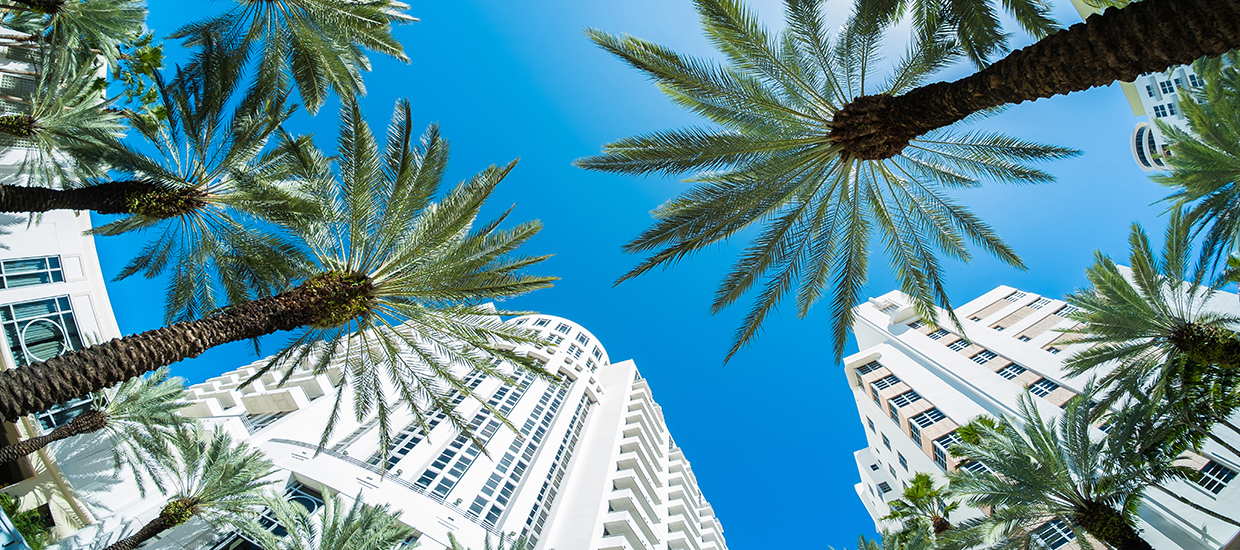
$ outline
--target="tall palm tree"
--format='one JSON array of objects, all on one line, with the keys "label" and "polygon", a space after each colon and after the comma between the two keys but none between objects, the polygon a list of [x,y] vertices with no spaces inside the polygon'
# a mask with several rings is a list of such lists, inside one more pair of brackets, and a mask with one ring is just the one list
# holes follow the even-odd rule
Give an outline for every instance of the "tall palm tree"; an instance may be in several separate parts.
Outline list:
[{"label": "tall palm tree", "polygon": [[937,486],[929,473],[919,472],[911,479],[909,484],[905,487],[901,498],[888,502],[890,513],[881,519],[886,520],[897,520],[903,522],[905,531],[917,532],[930,531],[937,536],[953,527],[949,519],[951,513],[959,507],[959,503],[954,500],[954,493],[946,486]]},{"label": "tall palm tree", "polygon": [[[970,60],[979,67],[984,67],[994,54],[1008,52],[1007,39],[1009,35],[1003,31],[994,2],[986,0],[975,0],[944,2],[933,0],[883,0],[877,13],[886,21],[896,20],[911,11],[915,25],[923,32],[934,31],[944,22]],[[1021,27],[1025,32],[1038,39],[1044,38],[1061,28],[1050,16],[1050,5],[1042,0],[1010,0],[1002,2],[1005,10]]]},{"label": "tall palm tree", "polygon": [[[325,496],[323,509],[313,514],[302,505],[288,500],[279,495],[266,494],[261,501],[268,511],[260,521],[249,520],[241,524],[241,530],[251,540],[264,550],[391,550],[400,546],[415,533],[412,528],[400,523],[400,512],[391,510],[389,505],[373,506],[364,504],[359,496],[351,506],[346,506],[340,497],[323,490]],[[277,524],[283,528],[282,534],[277,534],[272,529]]]},{"label": "tall palm tree", "polygon": [[[343,105],[336,167],[306,139],[290,139],[294,162],[298,162],[306,200],[317,201],[317,215],[297,219],[292,227],[312,261],[299,265],[298,285],[275,296],[230,305],[199,320],[184,322],[69,352],[40,363],[0,373],[0,415],[14,419],[206,351],[211,347],[286,330],[297,330],[286,349],[272,358],[255,376],[282,367],[289,376],[294,365],[306,364],[318,375],[334,364],[345,364],[345,385],[352,385],[359,419],[376,413],[382,426],[388,426],[392,395],[424,422],[424,409],[443,411],[462,434],[472,431],[454,410],[452,390],[473,396],[456,369],[473,369],[505,378],[495,363],[497,358],[548,378],[552,375],[505,343],[541,342],[533,331],[503,324],[489,302],[548,287],[555,278],[524,274],[525,269],[546,259],[512,254],[542,228],[539,222],[526,222],[509,229],[499,229],[509,213],[487,222],[478,219],[482,205],[514,165],[488,168],[435,199],[446,168],[448,148],[435,127],[430,128],[419,146],[414,143],[409,103],[401,101],[391,121],[386,148],[381,149],[354,101]],[[341,407],[341,388],[323,439],[328,438]],[[390,434],[382,429],[384,448]]]},{"label": "tall palm tree", "polygon": [[981,541],[997,527],[1004,527],[1004,534],[1015,543],[1029,538],[1035,528],[1050,520],[1062,520],[1082,541],[1086,533],[1118,550],[1152,549],[1134,526],[1134,517],[1147,484],[1146,479],[1127,465],[1114,462],[1106,452],[1106,442],[1090,438],[1091,419],[1088,399],[1071,399],[1060,418],[1044,421],[1031,397],[1024,395],[1019,402],[1019,423],[1009,419],[998,419],[999,429],[978,426],[982,436],[977,444],[964,442],[956,446],[957,451],[986,465],[993,473],[962,470],[949,474],[952,488],[972,505],[994,507],[994,515],[964,522],[959,527],[965,536],[958,540]]},{"label": "tall palm tree", "polygon": [[873,14],[878,0],[862,0],[845,28],[832,41],[820,12],[820,3],[812,0],[786,0],[787,31],[775,37],[735,0],[695,0],[706,33],[727,58],[727,64],[685,56],[644,40],[592,30],[588,33],[601,46],[652,77],[673,100],[718,125],[666,131],[628,138],[606,145],[602,155],[577,160],[578,167],[627,174],[690,174],[697,186],[655,209],[655,224],[624,247],[627,252],[652,254],[620,280],[625,280],[672,263],[752,227],[758,231],[716,292],[712,312],[721,311],[757,285],[763,288],[735,337],[729,358],[756,335],[762,321],[786,295],[794,292],[798,314],[804,316],[830,284],[833,345],[840,355],[868,270],[868,249],[876,234],[889,252],[892,270],[924,319],[936,319],[936,303],[950,308],[937,253],[969,261],[968,241],[1008,264],[1024,268],[1020,258],[983,222],[951,198],[948,190],[980,186],[983,179],[1024,183],[1051,181],[1051,175],[1027,166],[1027,162],[1075,156],[1075,150],[1037,144],[997,134],[943,130],[927,134],[897,155],[871,160],[854,155],[832,141],[832,116],[848,103],[869,93],[899,94],[913,89],[959,56],[937,33],[922,33],[885,80],[874,74],[884,27]]},{"label": "tall palm tree", "polygon": [[1240,93],[1240,74],[1235,65],[1240,58],[1233,50],[1220,58],[1197,60],[1193,69],[1206,81],[1202,88],[1181,88],[1179,107],[1188,124],[1188,130],[1157,121],[1172,154],[1163,157],[1171,172],[1150,176],[1153,180],[1176,191],[1166,199],[1176,207],[1186,207],[1195,233],[1205,233],[1201,252],[1204,263],[1214,266],[1233,253],[1240,253],[1240,191],[1237,187],[1240,176],[1240,108],[1236,101]]},{"label": "tall palm tree", "polygon": [[[126,467],[131,471],[140,491],[145,495],[144,470],[149,473],[175,430],[191,422],[189,418],[179,415],[178,411],[189,403],[184,400],[184,381],[181,377],[170,377],[165,366],[144,377],[131,378],[122,383],[113,391],[101,392],[95,396],[92,407],[81,413],[68,423],[53,430],[47,435],[30,438],[0,449],[0,464],[7,463],[32,453],[53,442],[84,434],[99,433],[112,454],[114,473]],[[159,477],[153,476],[158,485]]]},{"label": "tall palm tree", "polygon": [[[532,546],[525,536],[512,538],[506,536],[502,537],[492,547],[492,542],[488,536],[484,541],[484,545],[482,550],[531,550]],[[449,541],[450,547],[446,550],[472,550],[465,547],[455,538],[453,534],[449,533]]]},{"label": "tall palm tree", "polygon": [[258,449],[252,448],[242,441],[234,442],[227,432],[217,426],[209,435],[198,423],[192,429],[184,428],[175,431],[171,441],[171,451],[161,456],[161,466],[172,491],[160,514],[141,528],[138,532],[111,545],[106,550],[133,550],[159,533],[182,524],[194,517],[199,517],[215,525],[234,525],[255,514],[262,501],[263,490],[273,481],[267,478],[272,472],[272,465]]},{"label": "tall palm tree", "polygon": [[0,7],[4,11],[42,15],[39,22],[43,32],[34,33],[31,40],[19,40],[40,45],[40,50],[50,54],[49,63],[55,65],[76,64],[81,62],[85,56],[103,55],[110,66],[116,66],[120,45],[137,38],[141,33],[148,12],[143,0],[8,0],[21,5],[7,4]]},{"label": "tall palm tree", "polygon": [[256,90],[276,93],[290,82],[296,85],[303,103],[313,115],[326,100],[329,90],[346,99],[365,92],[361,72],[370,70],[370,64],[364,52],[368,50],[408,62],[402,47],[392,34],[392,25],[416,20],[404,12],[410,6],[397,0],[372,0],[325,2],[318,0],[285,0],[278,2],[263,0],[237,0],[237,6],[222,15],[182,27],[171,34],[170,38],[185,38],[185,46],[197,46],[214,36],[224,37],[225,42],[248,53],[252,49],[257,49],[259,61],[254,73]]},{"label": "tall palm tree", "polygon": [[1111,361],[1116,368],[1101,378],[1103,387],[1142,386],[1141,381],[1157,376],[1163,366],[1184,357],[1198,365],[1214,365],[1233,369],[1240,368],[1240,343],[1234,330],[1240,325],[1240,316],[1206,309],[1207,302],[1215,295],[1215,289],[1202,282],[1206,271],[1199,269],[1190,274],[1191,256],[1190,219],[1178,210],[1169,217],[1162,254],[1156,255],[1145,232],[1139,224],[1133,223],[1129,236],[1131,268],[1125,272],[1110,258],[1098,252],[1086,275],[1092,286],[1069,293],[1064,300],[1080,309],[1069,316],[1080,324],[1072,330],[1074,343],[1095,344],[1065,360],[1066,370],[1078,376]]}]

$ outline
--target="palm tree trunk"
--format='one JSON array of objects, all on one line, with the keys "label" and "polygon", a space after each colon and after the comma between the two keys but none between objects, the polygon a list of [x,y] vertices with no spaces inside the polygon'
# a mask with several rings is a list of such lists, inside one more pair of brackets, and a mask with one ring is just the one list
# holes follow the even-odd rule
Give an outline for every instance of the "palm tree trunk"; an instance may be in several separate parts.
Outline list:
[{"label": "palm tree trunk", "polygon": [[[0,185],[0,212],[44,212],[54,210],[88,210],[103,214],[141,214],[157,217],[171,217],[198,205],[200,192],[195,190],[171,191],[157,184],[138,181],[114,181],[77,188],[61,189],[7,185]],[[3,125],[4,117],[0,117],[0,133],[7,133]]]},{"label": "palm tree trunk", "polygon": [[932,518],[933,531],[936,536],[954,528],[947,519],[940,516],[936,516]]},{"label": "palm tree trunk", "polygon": [[170,527],[165,522],[162,514],[146,524],[135,534],[119,541],[106,548],[105,550],[134,550],[139,546]]},{"label": "palm tree trunk", "polygon": [[106,426],[107,418],[105,414],[96,410],[90,410],[80,414],[67,424],[56,429],[47,435],[30,438],[11,445],[0,448],[0,464],[5,464],[17,460],[34,452],[53,442],[75,436],[100,430]]},{"label": "palm tree trunk", "polygon": [[1140,537],[1139,533],[1123,515],[1110,507],[1100,503],[1092,502],[1084,509],[1078,511],[1074,518],[1079,526],[1092,536],[1118,550],[1153,550],[1152,546]]},{"label": "palm tree trunk", "polygon": [[1207,515],[1233,525],[1240,526],[1240,521],[1224,516],[1192,501],[1178,494],[1167,489],[1161,485],[1157,484],[1152,484],[1153,487],[1174,498],[1178,501],[1187,505]]},{"label": "palm tree trunk", "polygon": [[961,80],[924,85],[901,96],[878,95],[858,97],[835,114],[831,139],[859,159],[886,159],[899,153],[912,138],[959,121],[973,113],[1008,104],[1015,104],[1110,84],[1116,80],[1131,81],[1142,74],[1164,70],[1174,65],[1186,64],[1204,56],[1217,56],[1240,46],[1240,0],[1143,0],[1119,9],[1109,9],[1005,57],[989,67]]},{"label": "palm tree trunk", "polygon": [[0,417],[13,421],[22,416],[47,409],[187,358],[195,357],[212,347],[309,325],[333,326],[347,321],[357,314],[343,316],[342,312],[356,311],[357,306],[369,308],[373,284],[366,277],[354,274],[324,273],[311,278],[292,290],[270,297],[229,306],[206,318],[178,323],[170,326],[112,340],[26,366],[0,372]]}]

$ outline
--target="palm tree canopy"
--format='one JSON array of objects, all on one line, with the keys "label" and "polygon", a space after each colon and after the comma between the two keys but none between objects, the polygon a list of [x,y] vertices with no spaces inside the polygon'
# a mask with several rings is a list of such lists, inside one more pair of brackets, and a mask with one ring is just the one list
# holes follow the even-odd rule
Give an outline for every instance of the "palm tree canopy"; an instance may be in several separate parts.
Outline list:
[{"label": "palm tree canopy", "polygon": [[[519,537],[514,537],[504,536],[492,546],[492,542],[489,536],[484,541],[484,546],[481,550],[531,550],[532,548],[527,538],[523,536]],[[456,539],[453,534],[449,533],[449,548],[446,550],[473,550],[465,547]]]},{"label": "palm tree canopy", "polygon": [[[437,197],[448,162],[448,145],[433,125],[416,144],[409,102],[399,101],[387,131],[387,144],[381,148],[355,101],[346,101],[341,113],[340,136],[334,164],[306,138],[287,138],[289,170],[300,178],[307,200],[317,201],[318,213],[294,228],[312,261],[302,265],[302,287],[339,282],[359,288],[358,299],[331,311],[319,312],[318,320],[302,329],[255,377],[272,368],[286,369],[286,380],[296,365],[309,364],[317,375],[333,365],[346,365],[346,384],[353,386],[355,412],[359,421],[374,413],[379,420],[382,449],[389,449],[391,397],[408,407],[424,428],[430,411],[442,412],[457,429],[473,436],[467,420],[454,411],[453,391],[477,398],[461,379],[464,372],[476,370],[509,381],[508,367],[524,369],[549,379],[554,377],[531,359],[512,351],[506,343],[538,342],[535,332],[502,323],[498,316],[518,313],[495,310],[489,303],[550,286],[555,278],[525,274],[524,270],[548,258],[512,254],[542,228],[536,220],[501,229],[511,210],[490,221],[479,220],[483,204],[516,163],[484,170]],[[341,408],[341,390],[322,441],[326,442]]]},{"label": "palm tree canopy", "polygon": [[[293,111],[278,100],[246,94],[233,102],[243,75],[243,59],[208,40],[193,58],[193,70],[177,69],[175,78],[167,82],[156,72],[153,79],[159,98],[158,117],[132,120],[155,154],[115,141],[93,155],[113,168],[110,175],[145,185],[150,191],[129,198],[131,214],[93,229],[93,234],[114,235],[136,231],[152,231],[152,238],[118,275],[118,279],[141,273],[149,278],[170,272],[165,300],[166,322],[198,318],[226,303],[240,303],[252,297],[270,295],[292,275],[292,264],[301,260],[294,242],[272,228],[312,209],[280,186],[287,178],[280,161],[281,149],[263,152],[271,137]],[[82,186],[102,183],[95,178]]]},{"label": "palm tree canopy", "polygon": [[911,533],[920,532],[930,532],[936,535],[951,528],[949,520],[950,514],[959,507],[959,503],[954,501],[954,493],[945,486],[938,487],[929,473],[918,472],[905,487],[901,498],[888,502],[890,513],[881,519],[903,521],[905,530]]},{"label": "palm tree canopy", "polygon": [[577,160],[578,166],[593,170],[641,175],[690,173],[694,188],[655,209],[655,224],[625,246],[625,251],[653,253],[620,280],[671,264],[749,228],[755,235],[717,291],[711,311],[718,312],[758,285],[759,295],[735,337],[729,358],[755,336],[763,320],[786,295],[794,294],[800,317],[826,292],[830,295],[834,350],[841,355],[868,270],[869,249],[874,239],[882,242],[902,291],[914,298],[916,310],[927,320],[937,319],[936,303],[950,309],[938,254],[968,262],[970,242],[1011,266],[1023,267],[1023,263],[990,227],[950,197],[950,189],[978,187],[983,179],[1017,183],[1049,182],[1053,176],[1028,166],[1027,162],[1074,156],[1077,151],[984,132],[931,131],[895,155],[875,160],[861,159],[831,141],[833,115],[854,98],[868,94],[899,94],[915,87],[959,56],[938,34],[921,33],[885,79],[875,74],[884,27],[874,16],[876,0],[863,0],[839,36],[830,37],[817,1],[786,0],[787,31],[773,36],[736,0],[695,0],[706,35],[723,54],[727,63],[689,57],[640,39],[592,30],[588,34],[601,46],[651,77],[675,102],[707,118],[714,126],[657,132],[609,143],[601,155]]},{"label": "palm tree canopy", "polygon": [[274,2],[267,0],[237,0],[238,5],[222,15],[183,27],[171,33],[170,38],[184,38],[186,46],[197,46],[214,36],[222,37],[225,43],[247,52],[257,48],[259,61],[255,73],[255,89],[274,94],[292,84],[296,85],[303,103],[313,115],[326,101],[329,89],[344,99],[365,91],[360,73],[371,68],[365,49],[409,62],[402,47],[392,34],[392,24],[416,20],[404,12],[410,6],[397,0],[351,0],[347,1],[289,0]]},{"label": "palm tree canopy", "polygon": [[[1004,33],[994,1],[988,0],[975,0],[944,2],[929,0],[882,0],[877,13],[886,20],[896,19],[911,11],[915,27],[920,28],[922,32],[938,32],[942,26],[952,34],[969,59],[977,66],[984,67],[993,55],[1008,53],[1007,43],[1008,33]],[[1044,38],[1059,29],[1058,24],[1050,17],[1051,5],[1043,0],[1004,0],[1003,8],[1021,27],[1025,32],[1038,39]]]},{"label": "palm tree canopy", "polygon": [[1202,258],[1208,265],[1215,265],[1230,254],[1240,253],[1240,155],[1240,80],[1240,73],[1235,66],[1240,57],[1233,51],[1220,58],[1201,59],[1194,64],[1194,69],[1205,81],[1201,88],[1180,87],[1179,107],[1188,124],[1188,131],[1156,120],[1172,154],[1162,158],[1171,169],[1169,173],[1151,175],[1152,180],[1175,190],[1166,200],[1176,207],[1187,206],[1189,219],[1193,224],[1195,234],[1203,233]]},{"label": "palm tree canopy", "polygon": [[112,452],[114,472],[126,466],[132,473],[141,494],[145,495],[144,473],[150,473],[153,480],[159,485],[158,460],[166,451],[168,443],[176,431],[191,423],[192,419],[179,415],[178,411],[190,403],[184,399],[185,380],[179,377],[171,377],[166,366],[146,376],[127,380],[110,392],[103,392],[95,397],[95,410],[99,411],[107,418],[101,432]]},{"label": "palm tree canopy", "polygon": [[1071,400],[1060,417],[1043,420],[1032,397],[1026,394],[1018,401],[1019,419],[998,419],[996,429],[979,423],[980,440],[976,443],[963,442],[954,447],[958,453],[985,465],[989,471],[961,470],[949,473],[952,488],[972,505],[994,507],[993,515],[960,523],[957,541],[990,542],[997,534],[1009,538],[1002,546],[1023,547],[1033,530],[1047,521],[1057,519],[1064,521],[1084,545],[1088,543],[1085,532],[1110,544],[1114,539],[1100,537],[1100,531],[1132,529],[1132,521],[1147,483],[1137,470],[1110,459],[1105,438],[1091,439],[1090,401],[1086,396]]},{"label": "palm tree canopy", "polygon": [[191,517],[198,516],[215,525],[233,525],[252,515],[261,504],[264,489],[271,484],[272,463],[266,459],[261,451],[241,441],[234,441],[229,433],[218,426],[209,433],[199,424],[175,430],[170,441],[171,450],[159,458],[169,503],[165,508],[169,527],[183,523]]},{"label": "palm tree canopy", "polygon": [[[44,67],[82,64],[101,54],[110,67],[116,67],[121,45],[138,38],[144,26],[147,14],[145,2],[141,0],[13,0],[31,9],[6,18],[5,27],[34,35],[40,49],[50,56],[44,63]],[[17,26],[10,25],[8,19],[13,19]]]},{"label": "palm tree canopy", "polygon": [[324,487],[324,507],[313,514],[299,503],[290,501],[279,495],[266,494],[262,501],[269,511],[264,517],[276,521],[287,533],[279,536],[267,527],[253,520],[242,523],[241,530],[264,550],[390,550],[399,546],[415,532],[399,521],[400,512],[392,511],[388,505],[374,506],[363,504],[360,494],[350,506],[346,506],[339,495],[331,493]]},{"label": "palm tree canopy", "polygon": [[1079,375],[1113,362],[1115,368],[1100,379],[1103,387],[1142,387],[1151,376],[1157,378],[1163,366],[1185,357],[1200,365],[1217,365],[1235,368],[1240,347],[1234,331],[1240,316],[1208,309],[1208,303],[1216,290],[1203,283],[1204,270],[1198,269],[1191,273],[1191,244],[1190,219],[1178,210],[1169,217],[1163,252],[1158,256],[1151,247],[1148,236],[1139,224],[1132,224],[1129,237],[1131,269],[1123,270],[1100,251],[1086,274],[1091,286],[1066,295],[1065,301],[1079,309],[1068,316],[1081,324],[1071,330],[1074,343],[1095,344],[1076,353],[1064,363],[1069,372]]}]

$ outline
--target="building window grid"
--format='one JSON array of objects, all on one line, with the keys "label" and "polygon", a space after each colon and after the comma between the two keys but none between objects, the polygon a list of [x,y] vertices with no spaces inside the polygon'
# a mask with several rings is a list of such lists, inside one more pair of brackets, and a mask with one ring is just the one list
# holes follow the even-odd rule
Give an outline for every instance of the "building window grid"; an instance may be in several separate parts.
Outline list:
[{"label": "building window grid", "polygon": [[1058,518],[1049,522],[1034,530],[1031,534],[1033,539],[1039,547],[1049,550],[1056,550],[1064,546],[1075,539],[1075,535],[1066,522]]},{"label": "building window grid", "polygon": [[1219,494],[1225,486],[1229,483],[1237,476],[1237,472],[1223,465],[1211,460],[1199,471],[1200,475],[1197,482],[1200,486],[1213,494]]},{"label": "building window grid", "polygon": [[873,361],[857,367],[855,369],[858,374],[863,375],[868,374],[873,371],[883,367],[883,365],[877,361]]},{"label": "building window grid", "polygon": [[559,323],[555,330],[565,334],[569,334],[571,330],[571,326],[565,323]]},{"label": "building window grid", "polygon": [[549,470],[548,475],[542,486],[528,517],[521,535],[526,536],[531,547],[535,547],[540,537],[551,507],[569,464],[587,417],[590,411],[590,404],[583,395],[563,441],[556,454]]},{"label": "building window grid", "polygon": [[1071,314],[1079,312],[1079,308],[1075,306],[1071,305],[1064,305],[1055,312],[1055,315],[1062,317],[1066,317]]},{"label": "building window grid", "polygon": [[535,321],[533,326],[540,327],[548,325],[551,319],[541,318]]},{"label": "building window grid", "polygon": [[918,447],[922,447],[922,441],[921,437],[920,430],[916,424],[909,422],[909,434],[910,438]]},{"label": "building window grid", "polygon": [[969,346],[969,342],[963,339],[958,339],[947,346],[954,351],[959,351],[964,349]]},{"label": "building window grid", "polygon": [[946,418],[945,414],[936,408],[932,408],[911,418],[910,422],[921,428],[927,428],[934,424]]},{"label": "building window grid", "polygon": [[1041,378],[1030,386],[1029,389],[1030,393],[1040,397],[1045,397],[1060,387],[1058,384],[1045,378]]},{"label": "building window grid", "polygon": [[49,359],[66,351],[81,349],[83,345],[82,339],[68,295],[0,305],[0,320],[17,367],[27,366],[32,363]]},{"label": "building window grid", "polygon": [[1021,291],[1015,291],[1010,294],[1003,299],[1010,302],[1015,302],[1022,298],[1026,297],[1026,293]]},{"label": "building window grid", "polygon": [[1027,369],[1015,363],[1010,363],[999,370],[997,374],[1005,379],[1012,380],[1024,373]]},{"label": "building window grid", "polygon": [[1036,310],[1050,304],[1050,298],[1040,297],[1028,306],[1029,307]]},{"label": "building window grid", "polygon": [[1169,81],[1159,81],[1158,83],[1160,90],[1163,94],[1169,94],[1175,92],[1174,85]]},{"label": "building window grid", "polygon": [[933,340],[937,340],[941,339],[951,333],[946,330],[942,329],[938,329],[933,332],[927,335]]},{"label": "building window grid", "polygon": [[894,408],[902,408],[922,399],[922,397],[913,389],[889,399],[889,405]]},{"label": "building window grid", "polygon": [[1194,74],[1189,74],[1188,77],[1190,86],[1196,87],[1200,87],[1204,86],[1204,81],[1198,75]]},{"label": "building window grid", "polygon": [[867,420],[867,424],[869,428],[872,433],[876,433],[876,429],[873,420],[867,417],[866,420]]},{"label": "building window grid", "polygon": [[934,440],[933,444],[934,450],[934,461],[944,470],[948,469],[947,457],[951,446],[961,443],[960,437],[953,431]]},{"label": "building window grid", "polygon": [[971,359],[974,362],[978,364],[985,364],[997,357],[997,354],[992,351],[988,350],[982,350],[982,351],[972,356]]},{"label": "building window grid", "polygon": [[53,255],[0,261],[0,289],[15,288],[64,282],[64,275],[60,255]]},{"label": "building window grid", "polygon": [[891,446],[889,438],[884,434],[881,434],[882,441],[885,447],[889,450],[891,450]]},{"label": "building window grid", "polygon": [[886,482],[880,482],[877,486],[880,492],[884,495],[892,491],[891,486]]},{"label": "building window grid", "polygon": [[580,343],[583,347],[588,345],[590,341],[589,337],[588,337],[583,333],[578,333],[575,339],[578,343]]},{"label": "building window grid", "polygon": [[[539,422],[539,428],[528,441],[515,440],[466,513],[477,519],[484,509],[488,511],[483,521],[493,528],[505,509],[515,488],[519,486],[522,478],[532,460],[533,456],[546,433],[567,392],[567,388],[561,387]],[[546,391],[538,406],[520,431],[524,435],[528,435],[551,393],[556,388],[552,387]],[[521,448],[523,443],[526,443],[523,452]]]},{"label": "building window grid", "polygon": [[900,383],[901,381],[896,375],[889,375],[888,376],[873,382],[872,385],[876,391],[876,392],[885,389]]},{"label": "building window grid", "polygon": [[925,324],[922,320],[918,319],[908,323],[907,326],[912,329],[920,329]]},{"label": "building window grid", "polygon": [[898,461],[902,467],[906,472],[909,470],[906,458],[899,452],[897,452]]}]

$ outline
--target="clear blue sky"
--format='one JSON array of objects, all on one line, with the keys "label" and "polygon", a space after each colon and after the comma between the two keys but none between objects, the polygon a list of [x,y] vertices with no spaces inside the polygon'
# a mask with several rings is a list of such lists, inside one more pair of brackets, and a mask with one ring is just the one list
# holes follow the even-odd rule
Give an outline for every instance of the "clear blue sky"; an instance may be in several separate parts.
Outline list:
[{"label": "clear blue sky", "polygon": [[[541,219],[547,227],[524,251],[556,255],[537,270],[564,278],[555,287],[503,305],[561,315],[583,324],[600,338],[614,360],[632,358],[649,381],[677,442],[685,449],[705,495],[713,504],[731,548],[853,548],[858,534],[872,535],[872,525],[852,487],[859,479],[851,454],[866,444],[847,385],[830,351],[825,307],[798,322],[789,307],[767,322],[763,337],[726,366],[721,363],[744,307],[711,317],[707,309],[714,288],[742,243],[710,251],[675,267],[613,288],[612,282],[636,262],[619,247],[650,223],[649,211],[686,187],[674,180],[629,178],[583,172],[569,165],[573,159],[598,152],[602,143],[638,133],[699,123],[693,116],[675,107],[641,76],[590,44],[580,31],[587,26],[631,34],[689,52],[710,55],[688,0],[498,2],[491,0],[454,0],[446,2],[413,1],[410,13],[422,20],[397,29],[412,62],[406,65],[376,56],[363,105],[373,125],[383,127],[397,98],[410,98],[417,121],[439,123],[454,149],[449,179],[460,180],[490,164],[522,159],[489,205],[495,212],[517,203],[513,220]],[[959,195],[1017,249],[1031,269],[1023,273],[985,258],[947,266],[952,300],[961,304],[1002,283],[1057,297],[1083,284],[1083,272],[1096,248],[1113,255],[1126,255],[1127,224],[1138,219],[1159,236],[1162,190],[1135,167],[1126,142],[1136,121],[1117,86],[1017,106],[976,126],[1083,150],[1083,156],[1043,166],[1059,177],[1058,183],[1035,186],[988,186]],[[108,285],[123,333],[157,328],[163,316],[151,282],[137,278]],[[239,343],[174,366],[174,373],[195,382],[255,360],[252,347]],[[160,37],[192,19],[225,10],[232,2],[179,2],[152,0],[149,25]],[[105,275],[116,274],[142,242],[129,236],[97,239]],[[315,132],[325,148],[335,140],[336,106],[328,104],[315,119],[299,113],[292,129]],[[875,258],[868,288],[871,297],[896,288],[882,258]],[[780,6],[776,0],[753,3],[770,26],[780,26]],[[1056,18],[1065,25],[1080,21],[1068,0],[1054,0]],[[841,21],[851,5],[847,0],[829,0],[828,7]],[[966,75],[971,68],[960,65],[944,74],[945,79]],[[278,335],[264,345],[271,352],[284,340]]]}]

